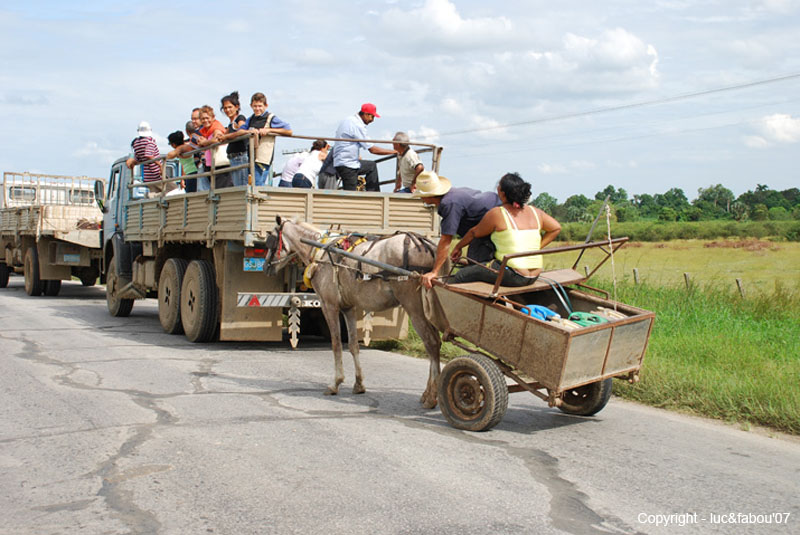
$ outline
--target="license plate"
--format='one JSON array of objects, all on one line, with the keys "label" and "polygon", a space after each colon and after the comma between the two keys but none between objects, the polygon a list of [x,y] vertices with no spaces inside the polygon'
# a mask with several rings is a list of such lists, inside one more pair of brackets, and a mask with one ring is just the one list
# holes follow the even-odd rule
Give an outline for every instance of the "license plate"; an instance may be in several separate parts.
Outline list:
[{"label": "license plate", "polygon": [[264,271],[265,263],[266,258],[248,257],[244,257],[244,264],[243,268],[245,272],[249,272]]},{"label": "license plate", "polygon": [[80,254],[64,254],[63,257],[63,262],[66,263],[72,263],[76,264],[80,263]]}]

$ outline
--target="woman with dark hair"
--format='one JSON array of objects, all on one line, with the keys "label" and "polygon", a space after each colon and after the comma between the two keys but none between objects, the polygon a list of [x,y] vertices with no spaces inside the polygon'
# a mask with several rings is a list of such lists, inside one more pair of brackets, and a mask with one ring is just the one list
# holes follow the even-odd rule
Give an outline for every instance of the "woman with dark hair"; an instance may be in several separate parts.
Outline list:
[{"label": "woman with dark hair", "polygon": [[[229,119],[230,122],[224,134],[217,134],[216,141],[230,140],[239,136],[234,135],[246,121],[246,117],[240,113],[239,93],[235,91],[230,94],[222,97],[221,102],[221,109]],[[248,163],[248,148],[246,139],[239,139],[241,140],[228,142],[227,153],[230,165],[231,166],[243,165]],[[234,186],[242,186],[247,184],[248,168],[242,168],[242,169],[231,171],[227,182]]]},{"label": "woman with dark hair", "polygon": [[[502,205],[489,210],[477,225],[468,231],[456,245],[450,257],[455,261],[461,256],[461,250],[474,239],[489,235],[496,248],[495,257],[490,266],[495,272],[491,271],[482,265],[473,265],[460,269],[450,282],[456,283],[478,281],[494,283],[497,277],[496,273],[504,256],[515,253],[540,250],[554,240],[561,230],[560,224],[553,218],[538,208],[526,204],[531,197],[531,185],[524,181],[517,173],[508,173],[500,179],[497,189]],[[541,255],[510,259],[501,282],[505,286],[525,286],[534,282],[542,270],[543,262]]]}]

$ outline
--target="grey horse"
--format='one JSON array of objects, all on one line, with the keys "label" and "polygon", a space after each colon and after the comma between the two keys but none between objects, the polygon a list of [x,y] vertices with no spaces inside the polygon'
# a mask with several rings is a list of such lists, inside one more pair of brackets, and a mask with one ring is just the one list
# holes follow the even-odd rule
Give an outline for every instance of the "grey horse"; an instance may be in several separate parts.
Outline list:
[{"label": "grey horse", "polygon": [[[278,215],[276,231],[279,241],[288,252],[296,253],[306,267],[306,275],[320,299],[322,310],[330,331],[335,364],[334,383],[324,392],[329,395],[336,395],[344,378],[342,362],[342,343],[340,325],[340,311],[344,314],[348,336],[349,349],[353,357],[356,377],[353,392],[357,394],[366,392],[359,357],[359,349],[355,309],[373,312],[401,306],[406,310],[429,355],[430,370],[426,388],[420,400],[425,408],[434,408],[437,403],[437,380],[440,370],[440,353],[441,339],[438,331],[425,317],[419,278],[413,277],[401,280],[395,275],[382,274],[378,268],[330,253],[302,242],[301,238],[319,241],[324,233],[309,224],[283,220]],[[415,235],[401,233],[389,237],[357,244],[350,252],[391,265],[426,272],[432,268],[435,256],[435,247],[427,240]],[[366,281],[364,274],[370,277]]]}]

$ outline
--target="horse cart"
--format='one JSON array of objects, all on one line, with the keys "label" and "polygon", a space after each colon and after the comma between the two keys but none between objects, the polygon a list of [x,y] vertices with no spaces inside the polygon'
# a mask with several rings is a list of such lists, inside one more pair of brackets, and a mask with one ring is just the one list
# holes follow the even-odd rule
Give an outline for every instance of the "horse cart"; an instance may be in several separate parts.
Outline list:
[{"label": "horse cart", "polygon": [[[426,314],[443,335],[443,339],[459,346],[469,353],[449,362],[443,369],[438,381],[438,402],[443,415],[456,428],[474,431],[488,430],[501,421],[506,411],[509,393],[527,391],[569,414],[589,416],[601,411],[610,399],[613,377],[622,377],[636,383],[655,317],[655,313],[610,300],[607,292],[585,285],[586,281],[628,238],[541,250],[537,254],[552,254],[566,251],[598,248],[606,254],[592,271],[583,275],[575,271],[578,261],[571,268],[543,272],[533,284],[522,287],[500,287],[500,275],[493,285],[483,282],[448,284],[446,279],[437,279],[428,295]],[[533,254],[520,253],[508,256],[502,261],[500,272],[511,258]]]},{"label": "horse cart", "polygon": [[[474,431],[488,430],[501,421],[507,409],[509,393],[527,391],[569,414],[589,416],[602,410],[610,398],[614,376],[637,382],[655,316],[652,312],[613,301],[605,291],[586,285],[587,281],[629,238],[614,239],[508,255],[503,259],[494,284],[484,282],[448,283],[448,277],[435,279],[432,290],[426,291],[423,302],[427,319],[443,334],[443,339],[463,348],[468,354],[451,360],[442,370],[437,383],[439,407],[446,419],[456,428]],[[571,268],[545,271],[530,285],[521,287],[500,286],[500,275],[509,260],[515,257],[561,253],[580,250],[580,255]],[[592,271],[582,275],[575,270],[584,250],[594,248],[605,253]],[[337,255],[349,256],[403,276],[419,276],[414,273],[342,251],[336,251]],[[325,247],[320,243],[303,239],[305,243]]]}]

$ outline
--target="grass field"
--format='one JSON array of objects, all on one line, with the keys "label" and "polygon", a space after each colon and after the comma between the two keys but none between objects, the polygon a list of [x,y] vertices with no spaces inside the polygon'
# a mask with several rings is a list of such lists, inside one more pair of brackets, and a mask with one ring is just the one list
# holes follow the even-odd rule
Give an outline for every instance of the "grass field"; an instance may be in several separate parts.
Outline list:
[{"label": "grass field", "polygon": [[[800,271],[800,243],[776,243],[756,240],[714,241],[687,240],[662,243],[628,244],[614,256],[618,301],[654,311],[657,315],[639,384],[631,385],[616,380],[615,393],[625,398],[657,406],[748,425],[760,425],[800,436]],[[426,354],[414,330],[406,341],[380,343],[379,347],[422,357]],[[612,291],[610,260],[588,283]],[[545,258],[549,267],[571,266],[578,254],[570,252]],[[449,344],[443,344],[444,360],[462,354],[463,350]],[[577,269],[596,264],[601,255],[586,253]],[[738,294],[735,278],[743,279],[746,292],[744,299]],[[638,286],[633,283],[632,270],[638,268],[641,282]],[[692,288],[686,289],[683,272],[691,273]]]}]

